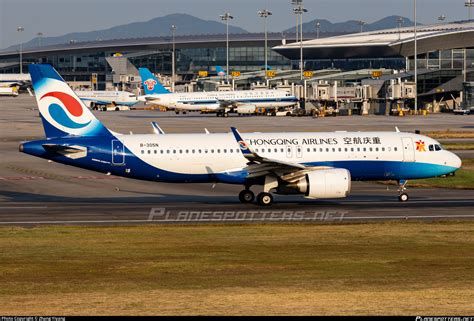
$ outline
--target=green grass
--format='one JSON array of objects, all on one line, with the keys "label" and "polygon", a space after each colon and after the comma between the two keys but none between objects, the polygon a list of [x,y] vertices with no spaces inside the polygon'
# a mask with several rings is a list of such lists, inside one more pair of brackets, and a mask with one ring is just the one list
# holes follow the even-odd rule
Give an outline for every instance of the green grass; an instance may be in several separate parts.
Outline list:
[{"label": "green grass", "polygon": [[448,150],[474,150],[474,143],[459,143],[457,142],[451,143],[452,142],[443,144],[443,147]]},{"label": "green grass", "polygon": [[4,227],[0,229],[0,314],[211,314],[470,314],[474,313],[474,222],[428,223],[403,223],[392,223],[349,225],[263,225],[148,226],[126,227],[42,227],[29,229]]},{"label": "green grass", "polygon": [[434,139],[440,139],[461,138],[474,138],[474,131],[453,131],[448,130],[444,131],[439,131],[427,132],[426,135]]},{"label": "green grass", "polygon": [[463,159],[463,164],[461,169],[456,172],[455,176],[441,177],[427,179],[415,180],[410,181],[409,184],[410,187],[431,187],[444,188],[467,189],[474,189],[474,159]]}]

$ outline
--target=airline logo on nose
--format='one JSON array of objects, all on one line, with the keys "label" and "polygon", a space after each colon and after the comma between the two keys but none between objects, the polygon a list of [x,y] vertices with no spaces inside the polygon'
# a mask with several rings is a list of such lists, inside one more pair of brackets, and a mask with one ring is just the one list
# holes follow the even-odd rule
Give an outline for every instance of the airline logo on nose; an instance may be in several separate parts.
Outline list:
[{"label": "airline logo on nose", "polygon": [[153,90],[155,86],[157,83],[158,82],[153,79],[148,79],[142,83],[144,83],[144,85],[146,85],[148,90]]},{"label": "airline logo on nose", "polygon": [[415,142],[416,144],[416,150],[420,152],[426,152],[426,149],[425,142],[421,140]]}]

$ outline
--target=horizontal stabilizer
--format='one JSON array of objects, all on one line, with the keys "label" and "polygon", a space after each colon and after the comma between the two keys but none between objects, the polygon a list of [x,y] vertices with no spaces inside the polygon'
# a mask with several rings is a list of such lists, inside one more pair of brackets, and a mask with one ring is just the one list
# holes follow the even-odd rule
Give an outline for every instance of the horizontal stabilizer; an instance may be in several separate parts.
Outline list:
[{"label": "horizontal stabilizer", "polygon": [[58,154],[74,159],[82,158],[87,156],[87,147],[79,146],[76,145],[68,146],[56,144],[42,144],[43,148],[47,151],[51,153],[55,153]]}]

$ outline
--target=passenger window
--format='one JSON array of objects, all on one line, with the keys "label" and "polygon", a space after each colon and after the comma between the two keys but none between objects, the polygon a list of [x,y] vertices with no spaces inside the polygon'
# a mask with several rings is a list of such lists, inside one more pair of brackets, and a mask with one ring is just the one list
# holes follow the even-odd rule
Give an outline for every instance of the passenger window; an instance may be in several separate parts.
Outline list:
[{"label": "passenger window", "polygon": [[144,150],[141,150],[141,153],[144,154]]},{"label": "passenger window", "polygon": [[311,151],[310,148],[307,148],[307,152],[310,152]]},{"label": "passenger window", "polygon": [[399,149],[396,147],[394,147],[394,151],[397,151]]}]

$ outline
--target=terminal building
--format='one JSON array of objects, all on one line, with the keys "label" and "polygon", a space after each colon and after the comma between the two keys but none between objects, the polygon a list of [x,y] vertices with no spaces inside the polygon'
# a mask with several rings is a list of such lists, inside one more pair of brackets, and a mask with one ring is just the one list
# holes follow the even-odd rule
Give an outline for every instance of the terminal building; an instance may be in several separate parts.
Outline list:
[{"label": "terminal building", "polygon": [[[417,90],[421,105],[428,104],[437,105],[434,109],[439,109],[440,103],[449,101],[452,109],[459,105],[474,106],[472,99],[474,78],[474,24],[472,20],[423,26],[417,27],[417,68],[419,73]],[[304,60],[306,69],[316,69],[322,65],[329,64],[340,67],[341,62],[354,61],[371,61],[371,59],[384,59],[395,64],[384,66],[390,68],[395,69],[392,75],[385,75],[379,79],[371,79],[360,82],[380,87],[378,98],[390,97],[389,86],[395,82],[414,82],[415,54],[415,36],[413,28],[397,28],[385,30],[368,32],[309,40],[302,43]],[[291,60],[297,60],[300,56],[300,44],[292,43],[274,47],[273,50]]]},{"label": "terminal building", "polygon": [[[124,73],[137,72],[123,65],[126,70],[117,70],[109,63],[114,61],[113,57],[125,57],[134,67],[146,67],[155,73],[170,75],[172,68],[172,37],[157,37],[152,38],[123,39],[103,41],[85,42],[76,42],[72,40],[69,44],[31,48],[23,50],[23,71],[31,63],[48,63],[54,66],[63,77],[69,82],[90,82],[92,74],[98,74],[98,89],[105,89],[107,83],[117,84],[119,80],[119,74]],[[176,60],[176,71],[181,80],[189,80],[196,76],[199,71],[206,71],[211,74],[215,72],[215,66],[226,67],[226,34],[213,35],[175,36]],[[264,68],[264,34],[229,34],[229,62],[231,70],[243,72],[260,70]],[[272,47],[285,43],[285,35],[278,33],[268,33],[268,63],[273,69],[286,70],[293,68],[291,60],[271,50]],[[19,51],[0,51],[0,73],[19,73]],[[308,35],[304,38],[311,39],[314,35]]]},{"label": "terminal building", "polygon": [[[242,74],[232,81],[236,88],[255,89],[274,87],[286,88],[306,102],[319,101],[325,96],[326,103],[355,109],[361,112],[385,113],[395,105],[414,108],[414,93],[408,93],[414,81],[414,50],[415,36],[412,28],[397,28],[384,30],[342,35],[323,33],[320,39],[315,34],[305,34],[302,43],[294,41],[295,34],[268,33],[268,64],[274,72],[269,79],[263,70],[265,62],[264,34],[230,34],[229,39],[229,61],[230,71],[237,71]],[[167,75],[172,74],[172,37],[156,37],[86,42],[71,41],[67,44],[23,49],[23,71],[31,63],[51,63],[71,85],[89,87],[93,78],[98,80],[93,86],[98,89],[109,89],[138,82],[137,67],[148,67],[152,72]],[[431,110],[436,112],[444,108],[453,109],[462,106],[474,106],[474,65],[474,21],[461,21],[450,23],[420,26],[417,32],[418,56],[418,86],[419,108],[431,105]],[[212,90],[219,86],[222,77],[216,76],[215,66],[226,67],[226,35],[175,36],[176,58],[176,69],[179,81],[187,83],[196,79],[200,71],[206,71],[210,77],[201,78],[191,90]],[[19,50],[9,51],[0,51],[0,73],[19,73]],[[299,73],[300,46],[303,47],[304,70],[312,72],[302,80]]]}]

